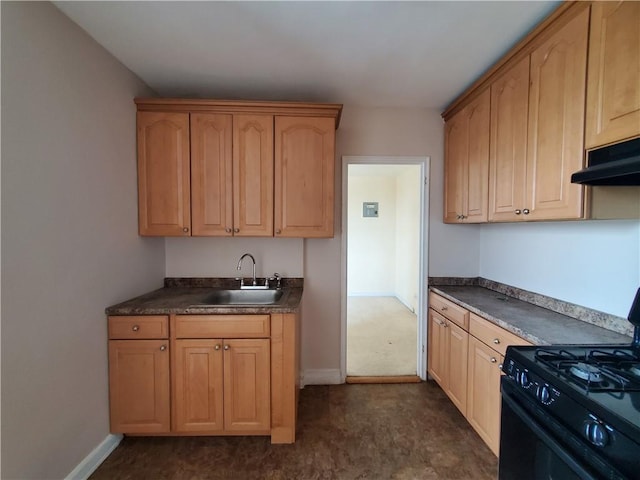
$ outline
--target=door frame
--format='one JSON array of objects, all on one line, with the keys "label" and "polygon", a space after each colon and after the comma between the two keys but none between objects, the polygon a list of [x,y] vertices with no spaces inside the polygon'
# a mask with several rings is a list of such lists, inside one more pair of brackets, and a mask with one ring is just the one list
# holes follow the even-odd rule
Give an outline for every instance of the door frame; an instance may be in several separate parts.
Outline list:
[{"label": "door frame", "polygon": [[348,166],[353,164],[388,165],[419,165],[422,179],[420,191],[420,224],[418,290],[418,309],[417,314],[418,324],[416,352],[417,356],[417,375],[423,380],[427,380],[427,300],[428,252],[428,231],[430,160],[428,156],[415,157],[409,156],[342,156],[342,216],[341,225],[342,229],[341,252],[341,347],[340,369],[341,383],[346,382],[347,326],[347,272],[348,210]]}]

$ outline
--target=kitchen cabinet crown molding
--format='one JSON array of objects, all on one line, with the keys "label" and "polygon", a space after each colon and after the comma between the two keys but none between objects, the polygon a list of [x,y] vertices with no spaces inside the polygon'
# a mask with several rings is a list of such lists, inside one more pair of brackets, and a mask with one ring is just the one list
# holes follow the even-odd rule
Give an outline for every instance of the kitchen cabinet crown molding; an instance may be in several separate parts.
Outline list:
[{"label": "kitchen cabinet crown molding", "polygon": [[320,103],[273,101],[233,100],[205,99],[163,98],[135,98],[134,101],[139,111],[188,112],[242,113],[247,114],[265,114],[295,116],[326,117],[335,118],[335,130],[339,127],[343,105],[331,103]]}]

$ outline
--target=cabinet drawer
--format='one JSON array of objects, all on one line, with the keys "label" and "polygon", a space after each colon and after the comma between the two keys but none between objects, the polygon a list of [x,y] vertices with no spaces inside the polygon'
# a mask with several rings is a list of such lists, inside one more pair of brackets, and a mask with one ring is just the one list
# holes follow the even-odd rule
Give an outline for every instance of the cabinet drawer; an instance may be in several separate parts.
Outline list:
[{"label": "cabinet drawer", "polygon": [[164,339],[168,338],[168,316],[158,315],[160,316],[112,316],[108,317],[108,329],[109,339]]},{"label": "cabinet drawer", "polygon": [[469,333],[499,353],[504,356],[508,345],[531,345],[531,343],[504,329],[472,313],[471,312],[470,317]]},{"label": "cabinet drawer", "polygon": [[446,299],[432,292],[429,295],[429,306],[433,309],[465,330],[469,330],[469,312],[465,309]]},{"label": "cabinet drawer", "polygon": [[175,332],[176,338],[262,338],[269,337],[270,333],[270,315],[176,315]]}]

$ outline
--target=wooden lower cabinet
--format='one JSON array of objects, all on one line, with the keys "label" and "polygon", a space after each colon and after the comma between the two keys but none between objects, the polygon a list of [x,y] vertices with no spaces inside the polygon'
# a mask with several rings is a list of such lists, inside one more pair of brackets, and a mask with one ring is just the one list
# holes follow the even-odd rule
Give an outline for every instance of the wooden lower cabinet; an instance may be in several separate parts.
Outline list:
[{"label": "wooden lower cabinet", "polygon": [[457,325],[430,308],[429,313],[428,369],[429,373],[437,382],[461,412],[466,414],[467,392],[467,357],[468,333]]},{"label": "wooden lower cabinet", "polygon": [[495,351],[471,335],[469,341],[468,372],[468,394],[466,418],[493,452],[497,455],[499,450],[501,401],[500,384],[501,371],[500,366],[503,361],[503,357]]},{"label": "wooden lower cabinet", "polygon": [[174,430],[178,432],[234,432],[243,431],[268,434],[270,427],[270,352],[268,339],[182,339],[175,342],[175,355],[173,375],[174,381]]},{"label": "wooden lower cabinet", "polygon": [[211,339],[189,339],[175,341],[173,360],[173,379],[174,385],[173,407],[174,432],[219,432],[224,429],[223,360],[222,341]]},{"label": "wooden lower cabinet", "polygon": [[428,373],[440,386],[493,452],[497,455],[499,450],[501,395],[500,388],[501,368],[508,345],[531,345],[529,342],[432,292],[429,296],[428,351]]},{"label": "wooden lower cabinet", "polygon": [[270,352],[268,339],[236,339],[224,341],[224,418],[225,430],[234,432],[245,431],[269,433],[271,412],[270,407]]},{"label": "wooden lower cabinet", "polygon": [[112,432],[143,433],[159,433],[168,432],[170,428],[170,385],[168,340],[109,340],[109,385],[110,407],[110,428]]},{"label": "wooden lower cabinet", "polygon": [[[273,443],[294,443],[299,383],[299,315],[290,313],[265,315],[175,315],[167,316],[109,316],[109,363],[111,432],[142,435],[270,435]],[[197,338],[213,331],[221,338]],[[229,338],[245,332],[247,336],[264,338]],[[168,338],[139,338],[163,336]]]}]

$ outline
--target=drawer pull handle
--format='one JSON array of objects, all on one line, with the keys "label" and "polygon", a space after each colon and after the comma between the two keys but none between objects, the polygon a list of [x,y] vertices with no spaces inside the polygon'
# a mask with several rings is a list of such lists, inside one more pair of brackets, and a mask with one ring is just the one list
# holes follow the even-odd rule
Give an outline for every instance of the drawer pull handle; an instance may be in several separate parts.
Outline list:
[{"label": "drawer pull handle", "polygon": [[448,310],[448,307],[446,306],[441,306],[441,310],[444,311]]},{"label": "drawer pull handle", "polygon": [[494,344],[497,345],[501,343],[500,340],[501,339],[495,338],[493,341]]},{"label": "drawer pull handle", "polygon": [[133,325],[132,327],[132,331],[136,332],[139,331],[139,327],[140,329],[139,325]]},{"label": "drawer pull handle", "polygon": [[160,345],[160,351],[165,351],[167,349],[166,345],[162,345],[161,347]]},{"label": "drawer pull handle", "polygon": [[496,363],[497,361],[498,360],[494,357],[491,357],[490,359],[491,363]]}]

